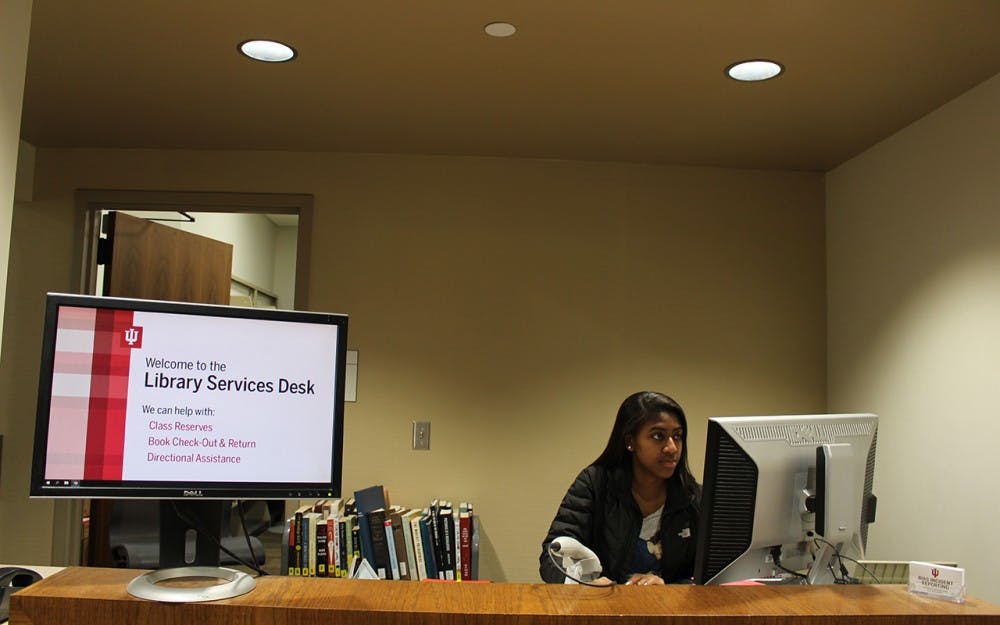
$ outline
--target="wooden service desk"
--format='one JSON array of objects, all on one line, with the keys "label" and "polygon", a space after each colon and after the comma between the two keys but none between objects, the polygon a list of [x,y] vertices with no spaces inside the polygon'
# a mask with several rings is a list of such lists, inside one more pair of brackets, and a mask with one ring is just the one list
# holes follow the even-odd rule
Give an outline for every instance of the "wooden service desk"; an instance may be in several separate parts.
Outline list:
[{"label": "wooden service desk", "polygon": [[206,603],[168,604],[133,598],[125,590],[126,583],[140,572],[133,570],[72,567],[66,569],[19,592],[12,596],[11,625],[186,625],[207,624],[240,625],[620,625],[648,624],[803,625],[932,625],[950,623],[1000,625],[1000,607],[974,599],[958,604],[910,595],[904,586],[679,586],[594,588],[574,585],[441,583],[313,578],[261,577],[255,590],[238,598]]}]

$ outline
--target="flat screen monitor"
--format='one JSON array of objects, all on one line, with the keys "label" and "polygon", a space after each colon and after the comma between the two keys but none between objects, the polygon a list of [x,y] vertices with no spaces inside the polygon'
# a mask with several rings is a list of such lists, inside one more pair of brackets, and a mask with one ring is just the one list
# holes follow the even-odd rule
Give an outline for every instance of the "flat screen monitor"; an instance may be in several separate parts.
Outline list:
[{"label": "flat screen monitor", "polygon": [[210,500],[338,497],[341,489],[347,315],[49,293],[46,304],[30,493],[33,497],[112,498],[153,498],[163,500]]},{"label": "flat screen monitor", "polygon": [[874,520],[875,498],[872,494],[878,418],[870,414],[717,417],[709,418],[702,500],[695,568],[695,584],[717,584],[749,579],[801,583],[829,583],[848,580],[840,559],[861,559],[867,546],[868,524]]}]

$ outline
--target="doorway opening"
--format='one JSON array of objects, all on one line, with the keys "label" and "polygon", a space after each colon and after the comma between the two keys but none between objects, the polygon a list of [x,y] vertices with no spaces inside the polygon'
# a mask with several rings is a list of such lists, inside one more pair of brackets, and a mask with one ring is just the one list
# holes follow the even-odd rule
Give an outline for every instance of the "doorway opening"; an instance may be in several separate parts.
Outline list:
[{"label": "doorway opening", "polygon": [[76,224],[78,249],[74,255],[79,261],[80,293],[97,294],[99,281],[98,257],[100,246],[102,215],[110,211],[118,211],[153,220],[176,219],[182,214],[190,215],[195,221],[165,222],[176,228],[222,240],[237,238],[245,242],[252,241],[254,235],[225,231],[229,227],[248,233],[254,231],[253,222],[270,222],[279,233],[278,239],[293,237],[293,241],[277,242],[276,255],[288,255],[288,249],[294,248],[291,256],[275,265],[273,285],[260,284],[259,271],[252,262],[242,263],[242,255],[250,255],[252,250],[239,248],[240,242],[226,241],[234,244],[234,274],[238,284],[234,289],[252,298],[261,290],[269,292],[260,302],[275,298],[280,308],[308,310],[313,196],[306,194],[291,194],[93,190],[78,190],[76,194]]}]

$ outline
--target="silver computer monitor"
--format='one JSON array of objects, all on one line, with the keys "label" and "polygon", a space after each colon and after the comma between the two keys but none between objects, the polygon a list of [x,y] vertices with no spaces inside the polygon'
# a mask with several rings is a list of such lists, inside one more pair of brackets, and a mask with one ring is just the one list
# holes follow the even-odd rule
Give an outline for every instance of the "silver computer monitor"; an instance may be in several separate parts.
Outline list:
[{"label": "silver computer monitor", "polygon": [[870,414],[810,415],[715,417],[709,419],[702,501],[694,579],[696,583],[713,584],[755,579],[810,583],[829,583],[846,580],[847,560],[863,558],[867,543],[867,526],[874,520],[875,498],[872,491],[878,417]]}]

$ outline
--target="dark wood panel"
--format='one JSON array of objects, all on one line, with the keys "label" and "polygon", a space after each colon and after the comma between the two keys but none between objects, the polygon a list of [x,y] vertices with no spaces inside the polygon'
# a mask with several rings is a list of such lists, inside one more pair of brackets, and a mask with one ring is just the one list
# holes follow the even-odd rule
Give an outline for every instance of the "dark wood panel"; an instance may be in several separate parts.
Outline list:
[{"label": "dark wood panel", "polygon": [[128,595],[124,587],[139,571],[69,568],[12,596],[11,623],[15,625],[71,625],[97,623],[140,623],[158,625],[186,623],[324,625],[553,625],[693,625],[941,625],[945,624],[1000,625],[1000,607],[972,598],[962,604],[913,596],[902,586],[827,586],[797,587],[727,586],[691,586],[590,588],[576,585],[447,583],[272,577],[258,578],[256,589],[247,595],[223,601],[177,605],[135,599]]},{"label": "dark wood panel", "polygon": [[109,295],[140,298],[219,304],[229,304],[233,245],[113,211],[109,217],[108,240],[111,247],[110,260],[105,267],[104,294]]}]

